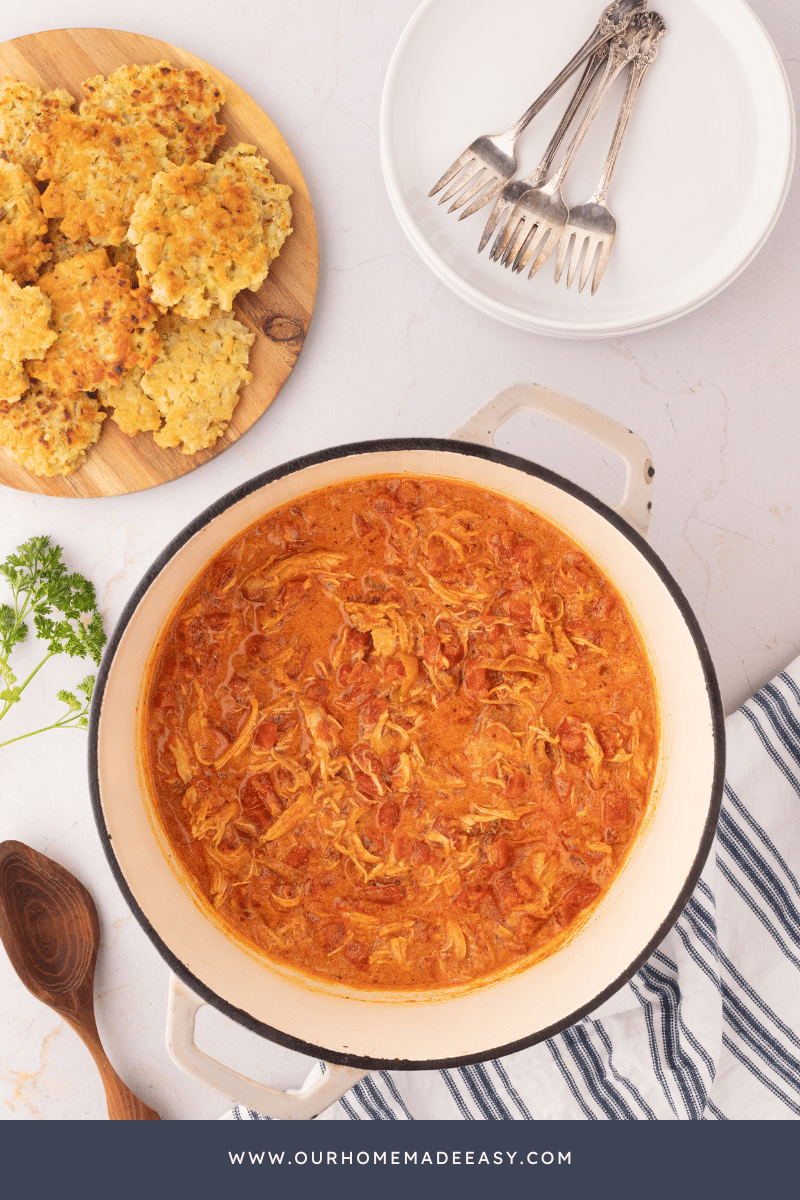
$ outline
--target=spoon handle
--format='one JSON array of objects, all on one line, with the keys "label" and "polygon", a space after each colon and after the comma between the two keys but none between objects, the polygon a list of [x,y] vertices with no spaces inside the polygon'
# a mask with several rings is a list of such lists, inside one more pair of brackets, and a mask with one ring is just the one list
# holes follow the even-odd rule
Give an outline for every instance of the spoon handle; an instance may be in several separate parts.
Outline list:
[{"label": "spoon handle", "polygon": [[149,1107],[134,1094],[120,1078],[111,1064],[104,1050],[94,1023],[90,1025],[84,1016],[80,1021],[72,1020],[66,1013],[61,1013],[84,1043],[91,1054],[100,1073],[106,1096],[109,1118],[113,1120],[160,1120],[159,1114]]}]

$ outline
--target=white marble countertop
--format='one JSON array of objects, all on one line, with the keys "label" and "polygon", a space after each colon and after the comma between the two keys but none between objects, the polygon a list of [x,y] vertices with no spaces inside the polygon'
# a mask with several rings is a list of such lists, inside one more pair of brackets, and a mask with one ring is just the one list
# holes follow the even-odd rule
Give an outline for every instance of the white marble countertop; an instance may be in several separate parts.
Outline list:
[{"label": "white marble countertop", "polygon": [[[275,403],[245,436],[217,460],[160,489],[112,499],[61,500],[0,488],[0,559],[33,534],[47,534],[64,548],[66,562],[95,582],[107,632],[112,630],[137,581],[165,544],[214,499],[271,465],[326,446],[383,436],[446,436],[503,387],[526,379],[555,388],[610,414],[637,432],[650,447],[657,470],[650,540],[690,600],[707,638],[728,712],[800,652],[800,406],[797,402],[800,223],[796,180],[773,235],[750,267],[720,295],[693,314],[655,331],[607,341],[555,341],[500,326],[451,295],[416,258],[394,218],[381,180],[377,118],[384,74],[395,44],[417,0],[295,0],[184,1],[72,0],[69,24],[125,28],[183,46],[239,82],[271,116],[294,152],[312,194],[320,240],[320,279],[314,319],[298,364]],[[0,750],[0,839],[17,838],[53,857],[80,876],[96,900],[103,930],[96,991],[98,1025],[110,1058],[126,1082],[166,1119],[214,1118],[230,1107],[226,1099],[177,1072],[164,1046],[168,970],[127,909],[105,861],[88,801],[85,734],[56,731]],[[0,1120],[103,1118],[106,1112],[98,1071],[70,1028],[26,991],[0,953]],[[498,445],[541,462],[614,502],[621,488],[617,464],[594,448],[577,445],[540,420],[520,414],[498,436]],[[311,1061],[262,1041],[206,1007],[198,1023],[200,1045],[275,1086],[298,1086]],[[788,0],[754,0],[752,5],[775,41],[796,94],[800,94],[800,14]],[[65,25],[64,8],[51,0],[29,0],[0,14],[0,40]],[[79,665],[62,661],[42,673],[35,699],[56,711],[55,690],[82,677]],[[4,723],[3,738],[13,735],[11,715]]]}]

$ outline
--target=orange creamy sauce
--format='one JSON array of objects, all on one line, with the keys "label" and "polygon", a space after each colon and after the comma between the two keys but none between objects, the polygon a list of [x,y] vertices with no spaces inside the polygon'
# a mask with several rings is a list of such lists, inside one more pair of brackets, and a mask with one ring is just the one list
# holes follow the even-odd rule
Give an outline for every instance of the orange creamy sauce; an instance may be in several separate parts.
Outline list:
[{"label": "orange creamy sauce", "polygon": [[544,958],[597,900],[619,869],[647,804],[656,754],[657,714],[648,662],[623,603],[589,558],[546,520],[520,506],[473,486],[428,478],[375,478],[314,493],[265,517],[225,549],[197,579],[177,609],[153,659],[144,724],[151,786],[169,838],[198,890],[225,922],[273,959],[320,977],[366,987],[426,989],[467,983]]}]

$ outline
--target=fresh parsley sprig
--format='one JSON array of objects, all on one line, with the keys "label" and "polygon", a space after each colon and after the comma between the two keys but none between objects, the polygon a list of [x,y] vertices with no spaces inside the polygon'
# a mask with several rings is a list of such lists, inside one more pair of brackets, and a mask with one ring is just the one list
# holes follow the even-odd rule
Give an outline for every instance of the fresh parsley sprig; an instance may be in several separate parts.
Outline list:
[{"label": "fresh parsley sprig", "polygon": [[[98,665],[106,639],[93,585],[80,574],[68,572],[59,546],[51,546],[48,536],[32,537],[0,564],[0,573],[10,587],[13,602],[0,605],[0,721],[18,701],[43,664],[56,655],[65,654],[74,658],[90,658]],[[76,686],[81,698],[64,688],[58,692],[58,699],[67,705],[67,711],[54,722],[0,743],[0,747],[44,731],[57,728],[86,728],[95,677],[91,674]],[[14,647],[26,640],[31,618],[38,638],[47,643],[47,652],[21,683],[9,663]]]}]

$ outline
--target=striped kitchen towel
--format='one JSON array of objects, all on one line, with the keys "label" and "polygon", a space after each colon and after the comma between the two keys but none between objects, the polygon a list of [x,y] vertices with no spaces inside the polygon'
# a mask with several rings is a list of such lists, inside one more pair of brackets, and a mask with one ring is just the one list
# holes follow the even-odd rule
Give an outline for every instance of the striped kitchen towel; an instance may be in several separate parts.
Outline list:
[{"label": "striped kitchen towel", "polygon": [[[376,1072],[362,1080],[317,1120],[524,1120],[528,1119],[649,1120],[791,1119],[800,1117],[800,698],[800,658],[726,721],[727,755],[725,793],[715,842],[694,893],[672,931],[633,979],[591,1015],[550,1040],[507,1057],[467,1067],[431,1072]],[[226,1115],[226,1119],[266,1119],[239,1105]]]}]

